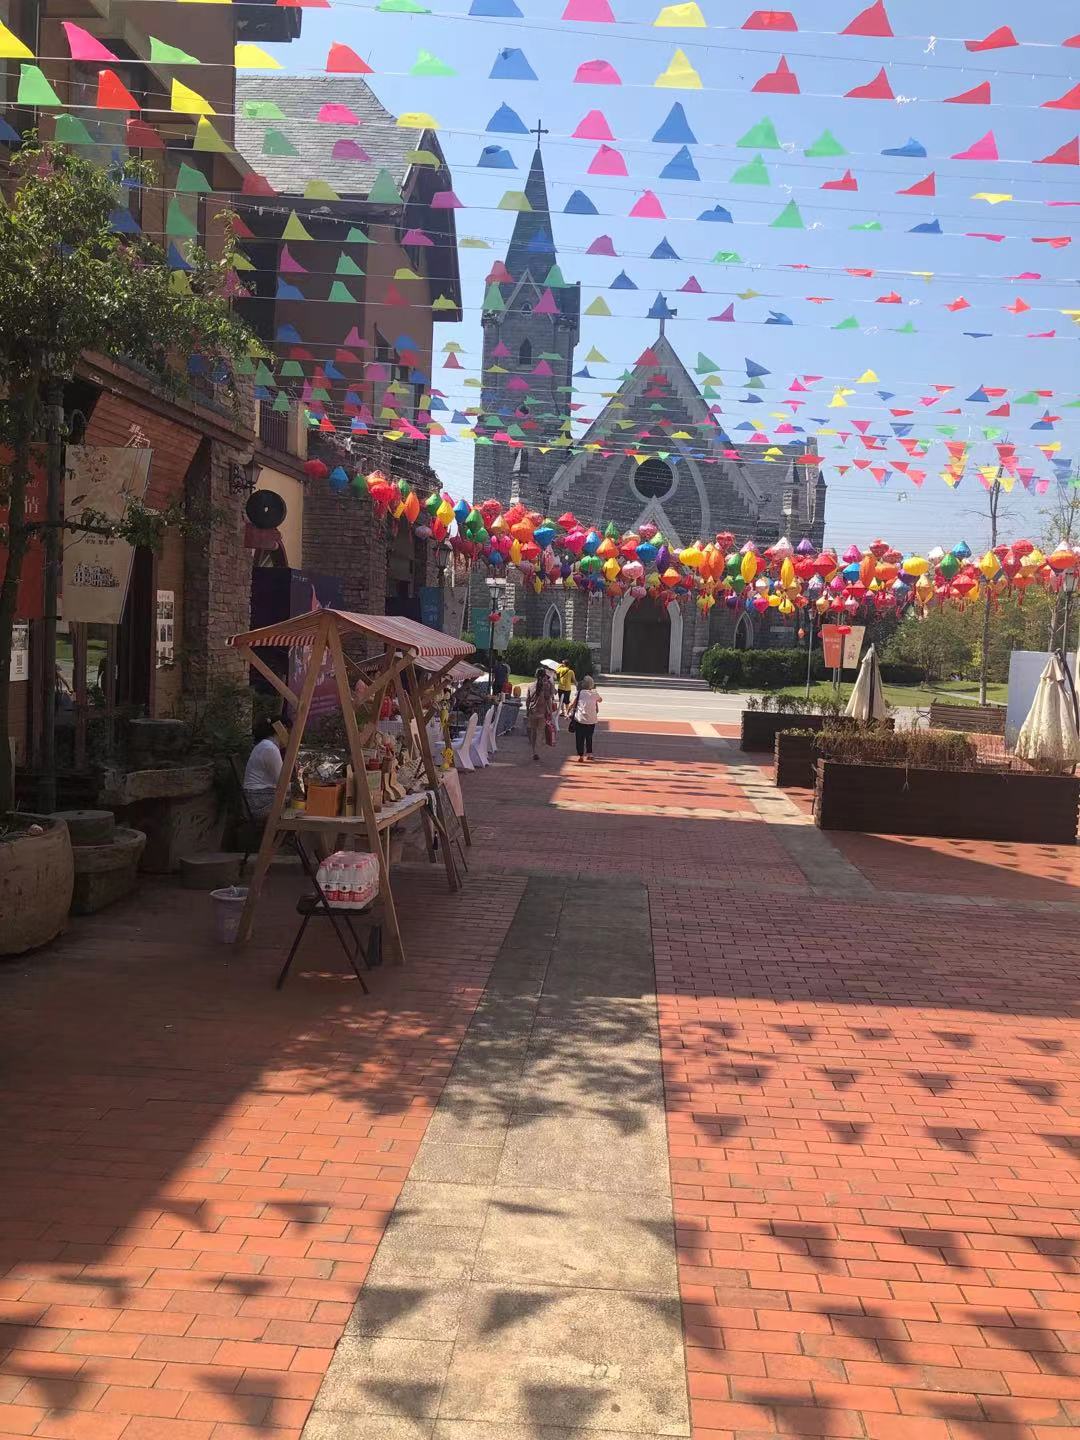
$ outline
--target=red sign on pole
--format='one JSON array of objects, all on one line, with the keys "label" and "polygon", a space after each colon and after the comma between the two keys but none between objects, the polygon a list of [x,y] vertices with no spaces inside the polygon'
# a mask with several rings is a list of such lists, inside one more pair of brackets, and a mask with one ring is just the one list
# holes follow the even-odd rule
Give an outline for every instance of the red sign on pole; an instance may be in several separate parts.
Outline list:
[{"label": "red sign on pole", "polygon": [[842,632],[842,627],[835,625],[821,625],[820,631],[824,653],[825,666],[829,670],[836,670],[842,666],[844,636]]},{"label": "red sign on pole", "polygon": [[[44,613],[43,575],[44,571],[44,550],[39,531],[31,536],[22,562],[19,586],[16,599],[15,618],[19,620],[41,619]],[[47,505],[47,482],[44,446],[35,446],[30,457],[30,470],[25,499],[25,518],[27,522],[45,520]],[[7,491],[6,469],[13,453],[8,447],[0,447],[0,497]],[[0,536],[6,537],[8,516],[7,501],[0,499]],[[6,568],[8,551],[5,541],[0,538],[0,575]]]}]

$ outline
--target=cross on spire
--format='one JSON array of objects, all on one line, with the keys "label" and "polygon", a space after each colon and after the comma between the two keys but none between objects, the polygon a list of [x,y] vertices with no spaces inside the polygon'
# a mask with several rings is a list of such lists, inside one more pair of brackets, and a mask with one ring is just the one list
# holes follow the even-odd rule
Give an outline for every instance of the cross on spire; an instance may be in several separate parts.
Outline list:
[{"label": "cross on spire", "polygon": [[662,339],[665,335],[666,318],[676,318],[679,312],[673,308],[669,310],[669,316],[661,316],[659,322],[659,334]]},{"label": "cross on spire", "polygon": [[542,127],[542,122],[538,119],[537,127],[529,133],[536,134],[538,149],[540,144],[542,136],[548,134],[549,130]]}]

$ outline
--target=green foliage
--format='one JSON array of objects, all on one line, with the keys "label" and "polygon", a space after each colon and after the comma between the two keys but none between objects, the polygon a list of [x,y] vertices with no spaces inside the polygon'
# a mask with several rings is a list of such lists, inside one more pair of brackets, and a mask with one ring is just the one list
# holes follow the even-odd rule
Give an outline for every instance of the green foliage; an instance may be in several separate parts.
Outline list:
[{"label": "green foliage", "polygon": [[813,696],[809,699],[802,693],[771,692],[758,697],[753,695],[747,699],[745,709],[752,711],[768,713],[839,716],[843,710],[843,705],[831,697],[825,696]]},{"label": "green foliage", "polygon": [[[901,623],[884,653],[883,678],[890,683],[911,683],[885,671],[896,663],[920,668],[931,682],[955,676],[976,677],[981,667],[984,607],[981,602],[963,606],[949,606],[931,609],[924,618],[910,613]],[[1000,682],[1007,680],[1011,653],[1016,649],[1046,650],[1055,611],[1055,595],[1034,586],[1023,593],[1001,597],[991,602],[988,679]]]},{"label": "green foliage", "polygon": [[920,665],[897,661],[897,662],[882,662],[879,667],[883,683],[892,685],[909,686],[923,685],[927,678],[926,669]]},{"label": "green foliage", "polygon": [[[700,674],[712,688],[719,690],[736,689],[756,689],[771,690],[806,682],[807,658],[805,649],[763,650],[740,650],[714,646],[705,652],[701,660]],[[815,653],[811,668],[811,678],[818,679],[825,677],[824,663],[819,653]]]},{"label": "green foliage", "polygon": [[[578,679],[595,674],[593,658],[589,647],[581,643],[567,640],[514,638],[509,643],[505,652],[505,659],[512,674],[533,676],[543,659],[549,659],[568,663],[573,669]],[[486,657],[482,651],[476,659],[486,663]]]},{"label": "green foliage", "polygon": [[212,685],[205,701],[186,705],[183,716],[189,728],[189,746],[191,753],[214,761],[215,782],[223,789],[229,788],[229,758],[237,754],[245,761],[253,745],[252,734],[254,725],[261,720],[275,718],[280,715],[282,702],[276,694],[253,690],[249,686],[220,681]]},{"label": "green foliage", "polygon": [[901,624],[887,647],[884,659],[889,664],[905,664],[919,667],[929,680],[939,680],[955,675],[965,675],[972,667],[973,656],[970,617],[977,614],[975,606],[963,611],[955,607],[935,607],[922,616],[910,613]]},{"label": "green foliage", "polygon": [[814,738],[815,749],[822,758],[852,764],[901,766],[916,769],[971,770],[977,767],[977,750],[971,740],[961,733],[923,729],[894,730],[877,724],[855,726],[825,726]]}]

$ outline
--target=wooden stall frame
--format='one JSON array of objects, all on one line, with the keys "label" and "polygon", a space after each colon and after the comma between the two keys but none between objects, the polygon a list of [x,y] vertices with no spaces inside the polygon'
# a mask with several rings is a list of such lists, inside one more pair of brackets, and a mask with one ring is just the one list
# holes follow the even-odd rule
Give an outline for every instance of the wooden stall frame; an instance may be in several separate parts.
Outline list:
[{"label": "wooden stall frame", "polygon": [[[426,636],[455,648],[438,673],[440,677],[473,648],[418,625],[392,617],[366,616],[324,609],[296,620],[235,636],[229,641],[295,710],[282,767],[251,878],[237,936],[238,945],[250,937],[255,911],[273,857],[288,832],[304,828],[304,816],[285,817],[285,804],[310,712],[318,675],[329,650],[345,727],[358,801],[368,846],[377,859],[384,923],[393,957],[400,964],[405,957],[390,879],[389,834],[384,848],[379,820],[366,781],[363,747],[377,728],[377,716],[387,689],[393,686],[398,696],[406,743],[418,749],[430,788],[437,794],[441,782],[431,754],[424,718],[420,673],[414,664],[419,643]],[[373,705],[376,719],[359,729],[348,684],[342,637],[343,630],[377,636],[389,646],[364,698]],[[280,643],[284,634],[310,648],[310,659],[298,697],[254,652],[254,645]],[[443,864],[451,890],[458,890],[462,883],[438,805],[423,819],[432,857],[431,832],[438,833]],[[343,823],[342,831],[357,828]]]}]

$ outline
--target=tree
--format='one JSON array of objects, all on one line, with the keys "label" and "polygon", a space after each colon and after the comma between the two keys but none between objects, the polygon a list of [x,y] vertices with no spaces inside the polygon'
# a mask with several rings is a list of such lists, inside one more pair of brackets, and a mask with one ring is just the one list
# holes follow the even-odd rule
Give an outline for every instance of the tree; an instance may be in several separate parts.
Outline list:
[{"label": "tree", "polygon": [[[28,545],[36,530],[43,534],[47,567],[58,568],[60,529],[101,529],[101,518],[87,514],[75,522],[28,520],[25,507],[32,445],[43,437],[51,410],[51,469],[56,479],[60,433],[55,415],[62,401],[62,386],[86,350],[117,356],[140,365],[167,387],[179,385],[188,356],[203,354],[212,367],[238,358],[250,348],[251,334],[233,314],[225,297],[233,280],[230,241],[221,260],[212,262],[198,250],[189,255],[190,272],[171,271],[164,251],[144,238],[118,234],[111,217],[128,206],[128,187],[160,182],[153,166],[137,161],[106,168],[63,148],[39,144],[30,136],[10,161],[4,187],[9,204],[0,206],[0,373],[7,387],[0,404],[0,442],[12,455],[5,473],[0,473],[0,508],[7,507],[7,558],[0,588],[0,814],[10,807],[12,790],[9,746],[10,660],[17,587]],[[151,543],[167,518],[137,506],[112,530],[135,543]]]},{"label": "tree", "polygon": [[903,619],[887,647],[884,660],[915,665],[925,669],[928,680],[941,680],[956,672],[965,670],[972,664],[973,650],[971,638],[966,632],[971,628],[969,614],[956,607],[933,607],[923,616],[911,612]]}]

